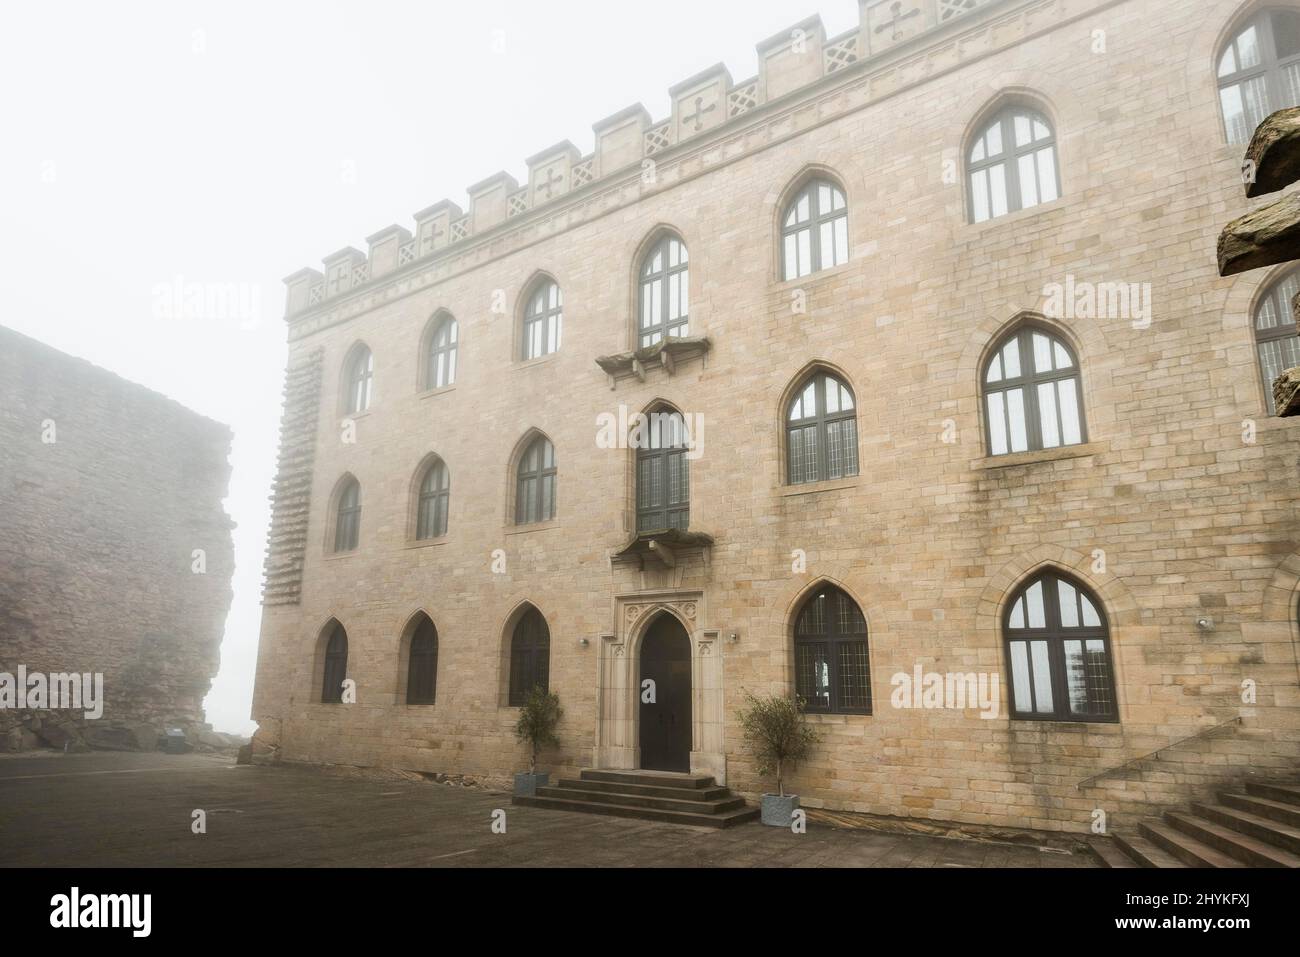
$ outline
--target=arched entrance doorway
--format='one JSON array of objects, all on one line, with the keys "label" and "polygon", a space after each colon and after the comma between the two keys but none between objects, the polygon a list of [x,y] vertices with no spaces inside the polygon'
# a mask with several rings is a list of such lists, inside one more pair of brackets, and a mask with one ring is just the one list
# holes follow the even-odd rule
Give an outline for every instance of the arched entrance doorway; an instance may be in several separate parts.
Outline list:
[{"label": "arched entrance doorway", "polygon": [[650,627],[642,643],[640,658],[639,712],[641,769],[688,773],[691,769],[692,731],[691,672],[691,640],[683,626],[672,614],[662,614]]}]

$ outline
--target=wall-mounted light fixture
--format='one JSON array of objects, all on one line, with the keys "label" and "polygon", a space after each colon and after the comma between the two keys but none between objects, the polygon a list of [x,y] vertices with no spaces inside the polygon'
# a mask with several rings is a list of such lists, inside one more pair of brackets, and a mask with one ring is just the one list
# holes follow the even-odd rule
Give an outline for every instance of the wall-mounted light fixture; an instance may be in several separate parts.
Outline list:
[{"label": "wall-mounted light fixture", "polygon": [[738,643],[739,639],[739,634],[734,632],[728,634],[727,638],[728,644],[733,644]]},{"label": "wall-mounted light fixture", "polygon": [[1209,633],[1216,631],[1216,624],[1213,618],[1207,617],[1199,617],[1196,622],[1197,628],[1203,632]]},{"label": "wall-mounted light fixture", "polygon": [[585,648],[589,647],[590,643],[589,638],[583,637],[579,639],[578,643],[580,647]]}]

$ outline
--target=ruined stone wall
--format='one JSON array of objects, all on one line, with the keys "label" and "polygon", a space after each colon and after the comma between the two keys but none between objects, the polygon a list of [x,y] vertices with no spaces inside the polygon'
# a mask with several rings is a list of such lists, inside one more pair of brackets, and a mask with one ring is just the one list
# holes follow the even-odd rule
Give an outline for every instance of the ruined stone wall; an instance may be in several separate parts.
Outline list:
[{"label": "ruined stone wall", "polygon": [[[232,596],[233,526],[222,505],[229,479],[230,430],[138,385],[9,330],[0,328],[0,511],[5,515],[0,544],[0,671],[104,673],[104,716],[99,722],[63,724],[68,715],[22,715],[27,719],[11,743],[78,743],[152,746],[157,729],[202,723],[202,702],[218,669],[220,643]],[[204,552],[205,573],[195,574],[197,550]],[[0,713],[10,732],[16,715]]]}]

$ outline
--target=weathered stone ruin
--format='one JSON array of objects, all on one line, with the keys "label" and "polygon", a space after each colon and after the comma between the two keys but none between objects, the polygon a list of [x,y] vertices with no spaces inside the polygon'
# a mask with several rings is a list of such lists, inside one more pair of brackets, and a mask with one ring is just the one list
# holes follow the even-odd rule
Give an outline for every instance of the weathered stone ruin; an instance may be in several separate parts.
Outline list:
[{"label": "weathered stone ruin", "polygon": [[190,744],[213,747],[232,744],[205,725],[202,702],[218,669],[220,643],[232,595],[233,525],[223,508],[229,477],[230,430],[138,385],[12,331],[0,327],[0,506],[7,530],[0,538],[0,688],[23,668],[27,674],[103,674],[102,717],[86,718],[84,710],[23,707],[0,696],[0,750],[54,748],[153,749],[165,728],[182,728]]}]

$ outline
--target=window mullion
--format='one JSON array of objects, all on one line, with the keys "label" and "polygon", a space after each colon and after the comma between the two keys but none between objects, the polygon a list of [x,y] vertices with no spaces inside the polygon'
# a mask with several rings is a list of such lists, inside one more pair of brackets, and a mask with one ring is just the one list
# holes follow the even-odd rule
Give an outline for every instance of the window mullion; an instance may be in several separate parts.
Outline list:
[{"label": "window mullion", "polygon": [[1006,172],[1006,180],[1008,196],[1008,212],[1014,212],[1023,209],[1023,196],[1020,188],[1019,175],[1018,155],[1015,137],[1015,111],[1009,111],[1003,119],[1003,140]]}]

